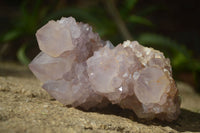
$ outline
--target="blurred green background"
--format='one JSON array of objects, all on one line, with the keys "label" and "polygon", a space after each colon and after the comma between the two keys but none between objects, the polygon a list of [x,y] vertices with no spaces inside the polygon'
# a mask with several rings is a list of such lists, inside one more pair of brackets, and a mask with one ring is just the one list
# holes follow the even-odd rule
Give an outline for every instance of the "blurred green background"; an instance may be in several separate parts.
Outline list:
[{"label": "blurred green background", "polygon": [[200,82],[200,7],[200,0],[183,0],[181,1],[167,0],[89,0],[14,0],[4,0],[0,2],[0,23],[0,61],[16,61],[26,65],[35,57],[39,50],[35,36],[36,30],[52,19],[59,19],[63,16],[67,17],[72,16],[76,18],[76,20],[85,22],[93,26],[94,31],[98,32],[104,40],[110,40],[115,45],[128,39],[133,40],[138,40],[143,45],[152,47],[160,50],[165,53],[165,56],[170,58],[173,69],[175,79],[186,82],[193,86],[200,91],[199,80]]}]

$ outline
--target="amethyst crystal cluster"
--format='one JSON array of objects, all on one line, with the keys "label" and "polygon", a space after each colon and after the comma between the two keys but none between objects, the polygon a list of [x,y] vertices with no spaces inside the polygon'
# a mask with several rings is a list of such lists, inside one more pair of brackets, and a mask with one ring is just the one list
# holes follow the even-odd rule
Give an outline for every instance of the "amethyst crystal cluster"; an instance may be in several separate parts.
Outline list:
[{"label": "amethyst crystal cluster", "polygon": [[87,24],[76,22],[74,18],[71,17],[67,18],[61,18],[61,20],[55,21],[50,21],[37,31],[36,35],[41,51],[29,65],[31,70],[39,80],[43,82],[43,88],[56,99],[65,105],[78,106],[87,109],[94,107],[103,107],[109,105],[109,103],[116,104],[123,108],[133,110],[139,118],[151,119],[156,118],[169,121],[174,120],[177,118],[180,112],[180,101],[178,95],[178,91],[172,76],[172,72],[169,59],[166,59],[162,52],[150,48],[144,47],[136,41],[127,41],[115,47],[108,41],[101,40],[98,34],[93,32],[91,27]]}]

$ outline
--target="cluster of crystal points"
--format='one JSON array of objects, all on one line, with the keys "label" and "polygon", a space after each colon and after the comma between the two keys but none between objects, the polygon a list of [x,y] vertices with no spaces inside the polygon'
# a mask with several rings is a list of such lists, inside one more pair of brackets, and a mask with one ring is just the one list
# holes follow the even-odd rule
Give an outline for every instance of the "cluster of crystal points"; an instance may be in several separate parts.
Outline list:
[{"label": "cluster of crystal points", "polygon": [[98,34],[93,32],[91,27],[87,24],[80,23],[76,22],[74,18],[70,17],[68,18],[61,18],[61,20],[55,21],[49,21],[47,24],[37,31],[36,35],[40,49],[42,50],[29,65],[31,70],[39,80],[43,82],[43,88],[57,100],[66,105],[78,106],[87,109],[94,107],[103,107],[109,105],[109,103],[116,104],[123,108],[133,110],[139,118],[153,119],[154,118],[171,121],[176,119],[180,112],[180,101],[178,97],[178,91],[174,81],[172,78],[172,72],[169,59],[166,59],[162,53],[154,49],[141,46],[137,41],[127,41],[115,47],[108,41],[101,40]]}]

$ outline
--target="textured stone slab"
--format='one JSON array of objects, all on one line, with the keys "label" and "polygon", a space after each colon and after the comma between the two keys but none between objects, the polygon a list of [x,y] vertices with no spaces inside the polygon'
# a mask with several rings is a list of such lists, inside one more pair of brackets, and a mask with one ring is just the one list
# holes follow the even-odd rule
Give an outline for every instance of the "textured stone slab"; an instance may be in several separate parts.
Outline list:
[{"label": "textured stone slab", "polygon": [[180,91],[181,99],[182,97],[181,112],[180,117],[175,121],[171,123],[158,121],[157,120],[151,121],[145,121],[137,118],[132,111],[120,109],[119,107],[113,106],[109,106],[103,109],[90,110],[87,112],[82,111],[75,108],[69,108],[52,99],[41,87],[41,83],[33,77],[26,67],[12,63],[0,63],[0,132],[15,132],[26,133],[24,132],[36,133],[34,132],[42,133],[46,132],[51,133],[58,132],[77,133],[81,132],[92,133],[96,132],[103,133],[110,133],[131,132],[138,133],[136,132],[151,133],[159,133],[164,132],[168,133],[185,132],[200,132],[200,104],[196,101],[200,101],[200,97],[191,87],[186,84],[181,82],[177,82],[177,86]]}]

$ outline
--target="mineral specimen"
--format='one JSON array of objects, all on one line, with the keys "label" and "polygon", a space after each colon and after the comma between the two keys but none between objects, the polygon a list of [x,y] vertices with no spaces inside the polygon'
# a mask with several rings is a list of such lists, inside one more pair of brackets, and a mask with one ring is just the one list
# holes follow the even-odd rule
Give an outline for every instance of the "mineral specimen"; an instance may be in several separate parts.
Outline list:
[{"label": "mineral specimen", "polygon": [[49,21],[47,24],[37,31],[36,35],[40,49],[42,50],[29,65],[31,70],[39,80],[43,82],[43,88],[56,99],[65,105],[78,106],[87,109],[94,107],[101,107],[108,106],[109,103],[116,104],[123,108],[133,110],[139,118],[151,119],[156,118],[163,120],[171,121],[176,119],[180,112],[180,101],[178,95],[178,91],[172,76],[172,72],[169,59],[166,59],[162,53],[151,48],[144,47],[136,41],[126,41],[116,47],[113,46],[111,42],[101,40],[97,33],[92,32],[92,28],[87,24],[80,23],[76,22],[74,18],[71,17],[67,18],[61,18],[61,20],[55,21]]}]

